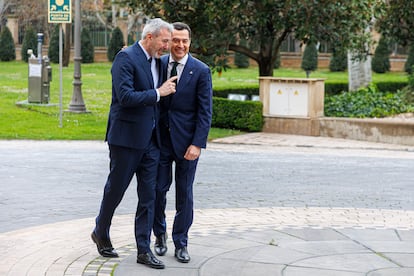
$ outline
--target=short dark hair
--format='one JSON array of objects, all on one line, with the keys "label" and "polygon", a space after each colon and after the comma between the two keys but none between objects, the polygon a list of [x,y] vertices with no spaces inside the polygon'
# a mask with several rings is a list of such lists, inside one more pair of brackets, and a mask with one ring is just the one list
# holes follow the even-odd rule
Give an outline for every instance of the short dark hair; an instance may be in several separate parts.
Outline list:
[{"label": "short dark hair", "polygon": [[190,39],[191,37],[191,30],[189,26],[189,25],[186,24],[182,22],[175,22],[172,24],[174,29],[177,30],[187,30],[189,34]]}]

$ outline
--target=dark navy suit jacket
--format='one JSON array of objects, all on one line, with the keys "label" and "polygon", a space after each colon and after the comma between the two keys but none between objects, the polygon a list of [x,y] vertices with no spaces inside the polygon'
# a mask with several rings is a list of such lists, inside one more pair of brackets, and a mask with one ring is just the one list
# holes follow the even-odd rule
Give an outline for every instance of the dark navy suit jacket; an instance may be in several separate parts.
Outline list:
[{"label": "dark navy suit jacket", "polygon": [[[177,156],[183,158],[188,146],[191,144],[205,149],[211,124],[212,112],[212,90],[211,73],[209,67],[189,54],[187,62],[180,77],[175,93],[161,99],[160,104],[160,127],[161,139],[166,135],[170,135],[173,148]],[[161,57],[163,76],[167,75],[169,55]]]},{"label": "dark navy suit jacket", "polygon": [[[121,51],[117,54],[112,66],[112,102],[110,108],[107,130],[105,139],[109,144],[137,149],[143,149],[148,146],[150,140],[158,119],[157,97],[151,72],[151,65],[137,41],[131,46]],[[161,71],[159,80],[163,79]]]}]

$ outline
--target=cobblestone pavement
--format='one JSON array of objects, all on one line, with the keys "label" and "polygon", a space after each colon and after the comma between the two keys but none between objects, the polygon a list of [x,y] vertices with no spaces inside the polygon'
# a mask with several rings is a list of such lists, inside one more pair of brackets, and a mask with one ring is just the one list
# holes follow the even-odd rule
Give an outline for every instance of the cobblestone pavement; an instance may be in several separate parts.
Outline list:
[{"label": "cobblestone pavement", "polygon": [[[414,275],[414,188],[412,181],[414,174],[414,147],[354,141],[330,138],[254,133],[213,141],[202,154],[195,183],[195,220],[190,235],[189,250],[193,260],[187,265],[177,263],[173,257],[173,245],[169,240],[169,253],[161,259],[168,265],[165,270],[155,271],[135,263],[136,252],[133,235],[133,213],[136,205],[135,182],[131,185],[115,216],[112,231],[113,242],[121,256],[117,259],[100,258],[89,237],[100,201],[108,169],[108,150],[105,143],[88,141],[69,142],[61,141],[0,141],[0,239],[3,249],[0,253],[0,275],[163,275],[270,275],[308,275]],[[171,226],[174,204],[173,190],[169,193],[168,218]]]}]

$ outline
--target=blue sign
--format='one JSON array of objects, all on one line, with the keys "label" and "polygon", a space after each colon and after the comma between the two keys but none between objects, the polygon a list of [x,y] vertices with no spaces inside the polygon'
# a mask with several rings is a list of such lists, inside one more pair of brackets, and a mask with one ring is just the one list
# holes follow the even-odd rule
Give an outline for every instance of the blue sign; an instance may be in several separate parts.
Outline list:
[{"label": "blue sign", "polygon": [[48,22],[51,23],[71,23],[71,0],[48,0]]}]

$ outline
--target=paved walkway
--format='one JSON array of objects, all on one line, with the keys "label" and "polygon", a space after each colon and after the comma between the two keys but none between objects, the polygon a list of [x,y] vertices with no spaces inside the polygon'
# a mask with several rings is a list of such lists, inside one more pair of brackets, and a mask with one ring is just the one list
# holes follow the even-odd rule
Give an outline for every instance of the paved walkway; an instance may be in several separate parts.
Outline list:
[{"label": "paved walkway", "polygon": [[[107,148],[101,142],[60,142],[0,141],[0,184],[2,188],[0,192],[0,275],[18,276],[23,275],[114,275],[118,276],[139,275],[235,275],[239,276],[250,275],[414,275],[414,190],[413,185],[414,147],[353,141],[329,138],[254,133],[214,141],[203,154],[197,179],[195,220],[190,235],[189,252],[192,258],[190,264],[180,264],[173,258],[173,244],[168,240],[169,252],[162,259],[166,264],[166,270],[154,270],[136,263],[136,249],[134,243],[131,206],[135,204],[133,197],[125,199],[126,205],[114,218],[111,236],[121,258],[109,259],[100,257],[89,237],[97,207],[107,167]],[[168,225],[173,217],[173,200],[169,200]],[[66,199],[76,203],[71,210],[65,204]],[[65,161],[53,162],[53,156],[66,157]],[[31,198],[38,198],[43,196],[43,201],[31,202]],[[70,155],[80,150],[84,155]],[[86,190],[84,180],[91,185]],[[38,174],[48,174],[39,179]]]}]

